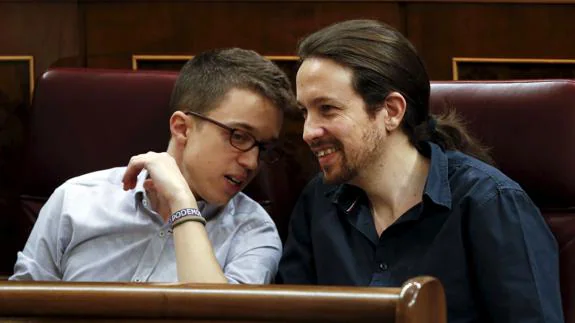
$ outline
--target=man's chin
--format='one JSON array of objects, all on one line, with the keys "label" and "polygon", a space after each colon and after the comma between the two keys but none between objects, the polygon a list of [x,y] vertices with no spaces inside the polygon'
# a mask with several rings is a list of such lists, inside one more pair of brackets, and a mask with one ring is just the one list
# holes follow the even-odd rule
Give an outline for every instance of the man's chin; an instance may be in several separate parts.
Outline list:
[{"label": "man's chin", "polygon": [[332,171],[330,173],[329,171],[323,170],[323,180],[324,184],[331,185],[337,185],[345,183],[339,175]]},{"label": "man's chin", "polygon": [[[202,199],[206,202],[206,203],[213,206],[220,207],[226,205],[237,193],[232,195],[231,196],[227,194],[219,194],[211,196]],[[206,195],[210,195],[212,194],[208,194]]]},{"label": "man's chin", "polygon": [[211,200],[206,200],[206,201],[209,205],[217,207],[221,207],[227,204],[230,200],[231,199],[224,199],[226,200],[218,199],[215,199]]},{"label": "man's chin", "polygon": [[346,183],[350,181],[355,177],[355,173],[351,170],[342,171],[331,168],[322,168],[323,176],[323,183],[330,185],[338,185]]}]

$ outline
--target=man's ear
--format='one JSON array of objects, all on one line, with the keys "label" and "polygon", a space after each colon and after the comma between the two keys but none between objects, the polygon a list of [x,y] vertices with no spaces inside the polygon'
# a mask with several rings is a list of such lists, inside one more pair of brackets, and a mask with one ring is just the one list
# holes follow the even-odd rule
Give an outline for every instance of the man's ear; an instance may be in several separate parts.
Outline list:
[{"label": "man's ear", "polygon": [[194,125],[192,120],[185,113],[181,111],[177,111],[172,114],[169,121],[170,125],[171,138],[177,143],[180,144],[185,144],[188,139],[191,130]]},{"label": "man's ear", "polygon": [[402,121],[406,111],[407,105],[405,98],[400,93],[396,92],[391,92],[386,98],[383,104],[383,109],[387,112],[383,114],[384,120],[384,124],[387,131],[391,131],[396,129],[400,125]]}]

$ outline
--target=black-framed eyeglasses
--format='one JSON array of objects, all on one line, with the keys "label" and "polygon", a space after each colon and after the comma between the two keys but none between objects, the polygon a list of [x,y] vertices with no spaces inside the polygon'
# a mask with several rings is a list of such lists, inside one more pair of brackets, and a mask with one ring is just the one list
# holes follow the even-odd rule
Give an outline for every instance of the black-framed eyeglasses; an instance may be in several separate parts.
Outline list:
[{"label": "black-framed eyeglasses", "polygon": [[196,112],[190,111],[185,111],[184,114],[194,116],[214,124],[226,130],[230,133],[229,140],[230,145],[241,151],[246,152],[257,146],[259,154],[259,159],[270,164],[277,162],[282,157],[283,153],[278,147],[258,141],[253,135],[246,131],[236,128],[232,128],[222,123]]}]

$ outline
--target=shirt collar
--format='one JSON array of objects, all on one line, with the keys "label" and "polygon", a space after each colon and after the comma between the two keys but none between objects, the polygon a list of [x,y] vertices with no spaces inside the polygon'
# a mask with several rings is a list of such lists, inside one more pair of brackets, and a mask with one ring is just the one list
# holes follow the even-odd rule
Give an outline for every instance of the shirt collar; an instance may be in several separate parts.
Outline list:
[{"label": "shirt collar", "polygon": [[[148,175],[148,172],[144,169],[138,176],[136,185],[134,189],[135,195],[135,204],[137,208],[140,202],[144,207],[152,213],[157,214],[151,207],[151,203],[147,194],[143,186],[144,182]],[[198,208],[204,218],[208,220],[214,217],[223,209],[222,207],[209,204],[202,200],[197,201]]]},{"label": "shirt collar", "polygon": [[449,182],[448,167],[448,160],[446,155],[442,148],[436,144],[430,141],[423,143],[421,153],[426,157],[430,159],[430,164],[429,171],[426,182],[423,195],[427,197],[435,204],[443,206],[451,210],[452,204],[451,191]]},{"label": "shirt collar", "polygon": [[[426,196],[432,203],[451,209],[452,205],[451,192],[448,177],[448,160],[446,154],[437,144],[430,142],[424,142],[421,153],[426,157],[430,159],[430,164],[429,171],[424,189],[424,204]],[[354,208],[357,203],[365,194],[361,189],[355,186],[347,184],[340,184],[342,185],[332,186],[325,192],[325,196],[331,200],[331,202],[339,206],[344,212],[348,213]]]},{"label": "shirt collar", "polygon": [[342,185],[335,186],[328,190],[325,194],[331,201],[331,202],[335,204],[343,211],[348,214],[357,206],[359,201],[360,201],[361,197],[365,195],[364,191],[358,187],[352,185],[346,184],[340,184]]},{"label": "shirt collar", "polygon": [[143,186],[144,182],[148,175],[148,173],[145,169],[140,172],[140,173],[137,178],[137,180],[135,188],[134,187],[135,206],[138,207],[138,205],[141,201],[147,208],[150,204],[150,202]]}]

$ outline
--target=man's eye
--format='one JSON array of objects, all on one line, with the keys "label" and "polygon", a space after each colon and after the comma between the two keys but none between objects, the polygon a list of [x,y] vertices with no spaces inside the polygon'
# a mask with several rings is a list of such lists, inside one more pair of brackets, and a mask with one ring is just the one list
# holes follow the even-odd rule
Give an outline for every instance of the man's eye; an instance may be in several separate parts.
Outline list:
[{"label": "man's eye", "polygon": [[249,141],[249,137],[250,138],[247,134],[236,131],[232,135],[232,139],[234,142],[241,143]]},{"label": "man's eye", "polygon": [[334,107],[330,105],[321,105],[319,108],[322,113],[326,113],[331,111]]}]

